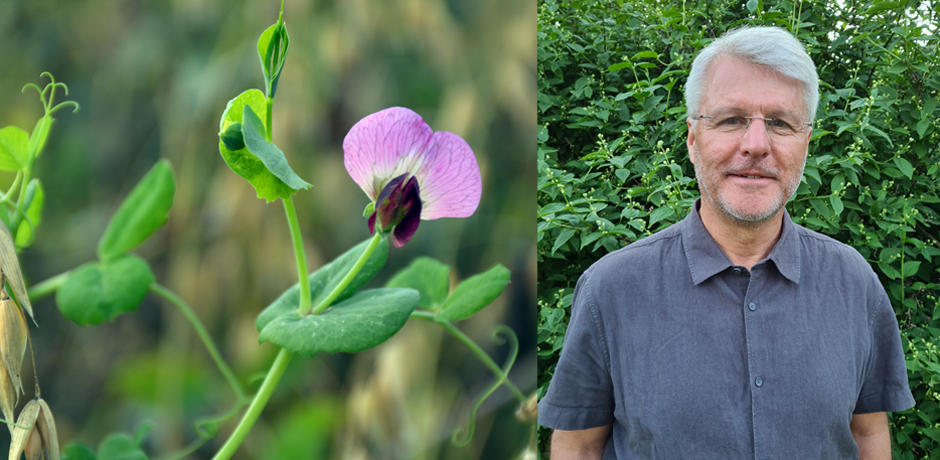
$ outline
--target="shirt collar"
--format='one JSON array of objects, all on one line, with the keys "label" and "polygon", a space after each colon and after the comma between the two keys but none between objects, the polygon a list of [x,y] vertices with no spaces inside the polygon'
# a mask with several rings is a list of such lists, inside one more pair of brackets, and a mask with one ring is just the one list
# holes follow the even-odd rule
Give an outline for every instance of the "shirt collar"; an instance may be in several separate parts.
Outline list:
[{"label": "shirt collar", "polygon": [[[681,234],[684,248],[688,262],[693,283],[697,285],[732,266],[730,259],[724,254],[707,231],[698,214],[701,198],[695,200],[695,202],[687,217],[682,222]],[[800,278],[801,254],[801,246],[797,229],[785,208],[781,235],[768,257],[760,263],[770,260],[783,276],[793,282],[799,284]]]}]

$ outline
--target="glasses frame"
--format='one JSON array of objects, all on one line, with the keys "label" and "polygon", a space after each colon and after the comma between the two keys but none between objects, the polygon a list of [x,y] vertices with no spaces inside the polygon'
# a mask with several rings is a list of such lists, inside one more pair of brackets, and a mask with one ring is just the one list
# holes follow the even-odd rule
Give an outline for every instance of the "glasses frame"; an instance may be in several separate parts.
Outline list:
[{"label": "glasses frame", "polygon": [[[770,127],[769,123],[775,120],[779,120],[779,118],[767,117],[741,116],[737,118],[742,118],[747,120],[744,131],[742,134],[742,137],[747,134],[752,120],[758,119],[764,121],[765,130],[767,133],[770,139],[774,139],[774,135],[770,131]],[[700,115],[694,118],[696,120],[704,118],[714,119],[714,117],[709,115]],[[811,122],[801,122],[800,126],[808,126],[812,127],[813,123]]]}]

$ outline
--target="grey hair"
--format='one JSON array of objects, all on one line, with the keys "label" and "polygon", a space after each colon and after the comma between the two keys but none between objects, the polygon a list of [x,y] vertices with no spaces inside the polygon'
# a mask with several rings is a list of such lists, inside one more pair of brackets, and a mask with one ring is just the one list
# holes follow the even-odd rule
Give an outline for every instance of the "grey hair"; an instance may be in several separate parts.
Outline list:
[{"label": "grey hair", "polygon": [[805,106],[807,110],[808,121],[812,122],[815,117],[819,98],[818,85],[818,77],[815,66],[802,44],[790,33],[780,27],[750,27],[744,26],[727,32],[701,50],[693,62],[685,88],[685,95],[688,117],[694,119],[699,115],[698,111],[703,95],[709,66],[718,57],[729,56],[754,64],[765,66],[781,74],[795,79],[802,84]]}]

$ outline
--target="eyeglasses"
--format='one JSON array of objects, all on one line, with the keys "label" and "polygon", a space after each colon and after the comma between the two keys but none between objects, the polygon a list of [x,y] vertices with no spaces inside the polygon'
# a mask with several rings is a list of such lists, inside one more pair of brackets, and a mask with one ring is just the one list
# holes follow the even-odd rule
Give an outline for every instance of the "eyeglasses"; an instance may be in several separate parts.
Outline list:
[{"label": "eyeglasses", "polygon": [[800,135],[807,132],[804,126],[812,126],[812,122],[805,122],[784,118],[772,118],[725,115],[715,117],[708,115],[701,115],[695,118],[702,121],[706,129],[722,136],[738,138],[747,133],[752,120],[763,120],[766,129],[771,139],[775,141],[784,142],[798,140]]}]

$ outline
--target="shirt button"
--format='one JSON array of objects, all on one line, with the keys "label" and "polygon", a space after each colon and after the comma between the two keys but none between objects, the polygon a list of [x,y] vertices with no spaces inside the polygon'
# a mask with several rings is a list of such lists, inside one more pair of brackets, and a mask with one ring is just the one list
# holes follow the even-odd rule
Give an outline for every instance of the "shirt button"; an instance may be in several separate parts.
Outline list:
[{"label": "shirt button", "polygon": [[742,273],[742,269],[739,267],[734,267],[733,269],[733,273],[738,275]]},{"label": "shirt button", "polygon": [[756,305],[755,303],[751,302],[748,305],[748,309],[751,311],[755,311],[757,306]]},{"label": "shirt button", "polygon": [[758,377],[755,380],[755,384],[757,387],[761,387],[763,383],[763,382],[762,378]]}]

